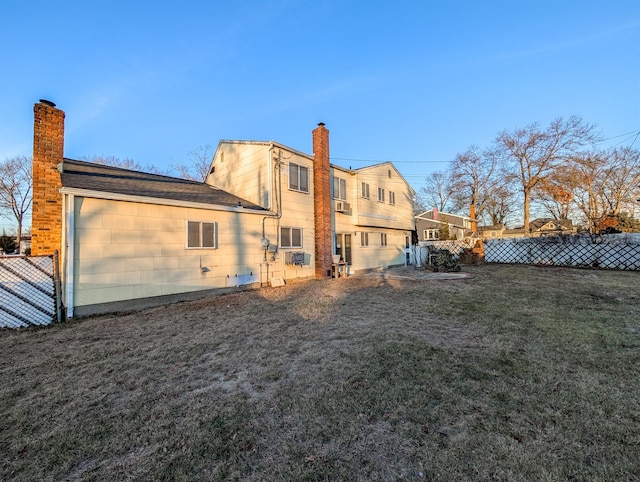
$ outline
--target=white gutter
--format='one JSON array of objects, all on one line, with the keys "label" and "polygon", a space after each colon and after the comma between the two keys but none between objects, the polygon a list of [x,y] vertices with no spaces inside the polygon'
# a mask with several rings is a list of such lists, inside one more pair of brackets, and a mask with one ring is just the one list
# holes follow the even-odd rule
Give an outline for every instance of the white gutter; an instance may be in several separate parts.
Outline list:
[{"label": "white gutter", "polygon": [[149,197],[114,193],[75,188],[63,187],[60,192],[67,195],[109,200],[130,202],[159,205],[180,207],[220,211],[266,215],[276,215],[276,213],[267,211],[242,207],[230,206],[225,206],[213,204]]}]

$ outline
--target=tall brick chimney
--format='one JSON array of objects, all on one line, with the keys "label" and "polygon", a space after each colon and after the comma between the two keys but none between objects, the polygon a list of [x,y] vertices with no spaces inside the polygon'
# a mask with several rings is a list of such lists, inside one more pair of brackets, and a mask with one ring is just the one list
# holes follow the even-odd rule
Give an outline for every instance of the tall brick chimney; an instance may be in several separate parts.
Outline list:
[{"label": "tall brick chimney", "polygon": [[34,107],[33,179],[32,226],[32,238],[31,249],[32,255],[49,255],[61,249],[62,235],[62,218],[63,212],[60,174],[57,169],[57,165],[63,161],[64,129],[64,112],[56,108],[54,103],[41,99]]},{"label": "tall brick chimney", "polygon": [[331,199],[330,191],[331,185],[329,147],[329,132],[325,127],[325,123],[319,123],[317,128],[313,130],[313,142],[314,164],[313,174],[314,188],[314,213],[315,235],[315,279],[321,279],[331,276],[332,258],[332,232]]}]

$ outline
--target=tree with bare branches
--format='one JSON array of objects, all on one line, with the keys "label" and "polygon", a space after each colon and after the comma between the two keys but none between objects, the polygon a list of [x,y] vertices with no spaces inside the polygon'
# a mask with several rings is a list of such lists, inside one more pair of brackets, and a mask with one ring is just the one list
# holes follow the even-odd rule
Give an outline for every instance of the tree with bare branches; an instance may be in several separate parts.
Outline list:
[{"label": "tree with bare branches", "polygon": [[193,151],[189,152],[189,163],[185,164],[179,164],[173,167],[180,177],[190,180],[201,182],[205,181],[210,172],[214,151],[212,146],[208,145],[202,145]]},{"label": "tree with bare branches", "polygon": [[120,158],[109,155],[95,155],[93,156],[83,156],[80,160],[97,164],[110,166],[129,170],[138,171],[161,175],[170,175],[170,172],[160,169],[153,165],[148,165],[144,166],[130,158]]},{"label": "tree with bare branches", "polygon": [[472,145],[465,152],[457,154],[451,164],[452,194],[455,210],[469,214],[471,205],[477,219],[482,218],[488,203],[493,196],[493,192],[499,186],[499,177],[498,164],[496,158],[483,155],[478,146]]},{"label": "tree with bare branches", "polygon": [[543,180],[548,178],[560,164],[568,159],[580,150],[598,140],[595,126],[584,122],[580,117],[573,116],[566,120],[559,118],[551,122],[547,128],[543,129],[536,123],[510,131],[505,130],[499,133],[491,150],[491,155],[502,162],[509,168],[510,175],[517,180],[522,194],[524,227],[528,227],[530,220],[530,206],[534,190]]},{"label": "tree with bare branches", "polygon": [[10,219],[15,219],[17,224],[16,233],[16,243],[18,247],[20,246],[25,219],[30,211],[32,203],[32,163],[31,158],[24,156],[20,156],[0,162],[0,214]]},{"label": "tree with bare branches", "polygon": [[420,190],[419,198],[420,204],[428,209],[436,208],[439,211],[447,211],[451,204],[453,192],[453,186],[450,171],[433,171],[426,180],[424,185]]}]

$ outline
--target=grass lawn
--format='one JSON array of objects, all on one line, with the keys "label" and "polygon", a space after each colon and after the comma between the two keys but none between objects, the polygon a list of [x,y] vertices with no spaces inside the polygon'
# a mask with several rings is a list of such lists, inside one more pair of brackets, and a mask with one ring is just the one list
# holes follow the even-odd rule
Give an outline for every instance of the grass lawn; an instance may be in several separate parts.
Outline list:
[{"label": "grass lawn", "polygon": [[238,293],[126,314],[100,316],[41,329],[0,332],[0,480],[549,480],[640,480],[640,273],[491,265],[463,268],[473,277],[451,281],[363,278],[300,282],[277,288]]}]

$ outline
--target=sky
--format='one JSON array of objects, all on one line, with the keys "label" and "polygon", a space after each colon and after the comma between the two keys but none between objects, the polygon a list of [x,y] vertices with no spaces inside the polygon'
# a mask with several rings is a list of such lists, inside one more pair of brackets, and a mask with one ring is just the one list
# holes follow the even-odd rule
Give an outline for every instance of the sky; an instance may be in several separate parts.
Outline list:
[{"label": "sky", "polygon": [[449,161],[472,144],[487,148],[499,132],[576,115],[599,127],[607,146],[632,144],[640,128],[640,0],[435,1],[307,0],[153,0],[1,0],[0,5],[0,160],[33,153],[33,104],[47,98],[65,112],[65,156],[76,159],[100,155],[128,159],[162,169],[188,161],[189,152],[224,139],[275,141],[311,155],[311,131],[322,121],[330,131],[331,163],[354,168],[391,160],[417,192],[432,171],[446,169]]}]

